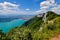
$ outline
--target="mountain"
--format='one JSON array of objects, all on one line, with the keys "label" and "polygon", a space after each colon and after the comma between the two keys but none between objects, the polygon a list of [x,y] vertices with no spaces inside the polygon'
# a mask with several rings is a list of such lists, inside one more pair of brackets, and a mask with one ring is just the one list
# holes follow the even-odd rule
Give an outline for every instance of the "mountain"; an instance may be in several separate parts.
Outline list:
[{"label": "mountain", "polygon": [[0,22],[8,22],[13,20],[18,19],[28,20],[35,16],[36,15],[0,15]]},{"label": "mountain", "polygon": [[60,17],[60,15],[57,14],[53,12],[49,11],[48,13],[47,11],[47,20],[51,20],[57,17]]},{"label": "mountain", "polygon": [[47,12],[47,18],[46,16],[47,22],[45,24],[43,18],[44,18],[44,14],[43,13],[42,17],[38,17],[38,15],[37,15],[33,18],[32,18],[23,24],[22,26],[18,27],[15,28],[10,31],[11,32],[6,33],[6,37],[11,40],[51,40],[49,39],[57,35],[60,35],[60,15],[57,14],[51,11]]}]

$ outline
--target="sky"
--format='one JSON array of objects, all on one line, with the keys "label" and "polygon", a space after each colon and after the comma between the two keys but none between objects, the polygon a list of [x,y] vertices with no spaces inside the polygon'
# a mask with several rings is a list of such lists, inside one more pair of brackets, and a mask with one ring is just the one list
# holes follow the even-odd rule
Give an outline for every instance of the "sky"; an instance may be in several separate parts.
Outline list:
[{"label": "sky", "polygon": [[0,15],[3,14],[3,15],[14,14],[35,14],[44,13],[48,11],[52,11],[58,14],[60,14],[60,1],[58,0],[0,0]]}]

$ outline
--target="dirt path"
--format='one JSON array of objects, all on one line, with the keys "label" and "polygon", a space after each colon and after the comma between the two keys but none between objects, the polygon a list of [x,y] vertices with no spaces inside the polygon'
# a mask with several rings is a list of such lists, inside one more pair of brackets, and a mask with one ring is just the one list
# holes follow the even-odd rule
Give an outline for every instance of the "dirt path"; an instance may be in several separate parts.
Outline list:
[{"label": "dirt path", "polygon": [[60,35],[52,38],[50,39],[52,40],[60,40]]}]

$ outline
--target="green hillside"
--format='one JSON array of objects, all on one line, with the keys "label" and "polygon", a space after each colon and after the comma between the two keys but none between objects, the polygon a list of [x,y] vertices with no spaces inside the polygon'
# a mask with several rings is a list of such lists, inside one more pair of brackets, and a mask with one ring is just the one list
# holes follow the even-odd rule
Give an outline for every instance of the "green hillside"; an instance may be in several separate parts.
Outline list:
[{"label": "green hillside", "polygon": [[33,18],[24,23],[22,26],[18,27],[17,27],[13,29],[9,32],[6,34],[6,38],[9,38],[6,40],[48,40],[57,34],[59,34],[60,36],[60,15],[58,15],[55,13],[50,11],[48,12],[47,13],[47,23],[45,24],[43,20],[42,21],[43,17],[38,17],[36,16]]}]

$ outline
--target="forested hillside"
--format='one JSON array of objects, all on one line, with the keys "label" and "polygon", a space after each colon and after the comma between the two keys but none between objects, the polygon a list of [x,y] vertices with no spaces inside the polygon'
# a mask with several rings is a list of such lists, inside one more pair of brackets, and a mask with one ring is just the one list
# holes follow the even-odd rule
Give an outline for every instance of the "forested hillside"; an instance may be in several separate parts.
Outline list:
[{"label": "forested hillside", "polygon": [[55,13],[50,11],[48,12],[47,13],[47,19],[46,17],[47,21],[45,24],[44,21],[42,19],[44,18],[42,17],[38,17],[36,16],[33,18],[24,23],[22,26],[18,27],[15,28],[10,31],[11,32],[6,33],[6,38],[9,38],[6,40],[10,39],[8,40],[48,40],[55,36],[56,34],[59,35],[60,35],[60,15],[58,15]]}]

